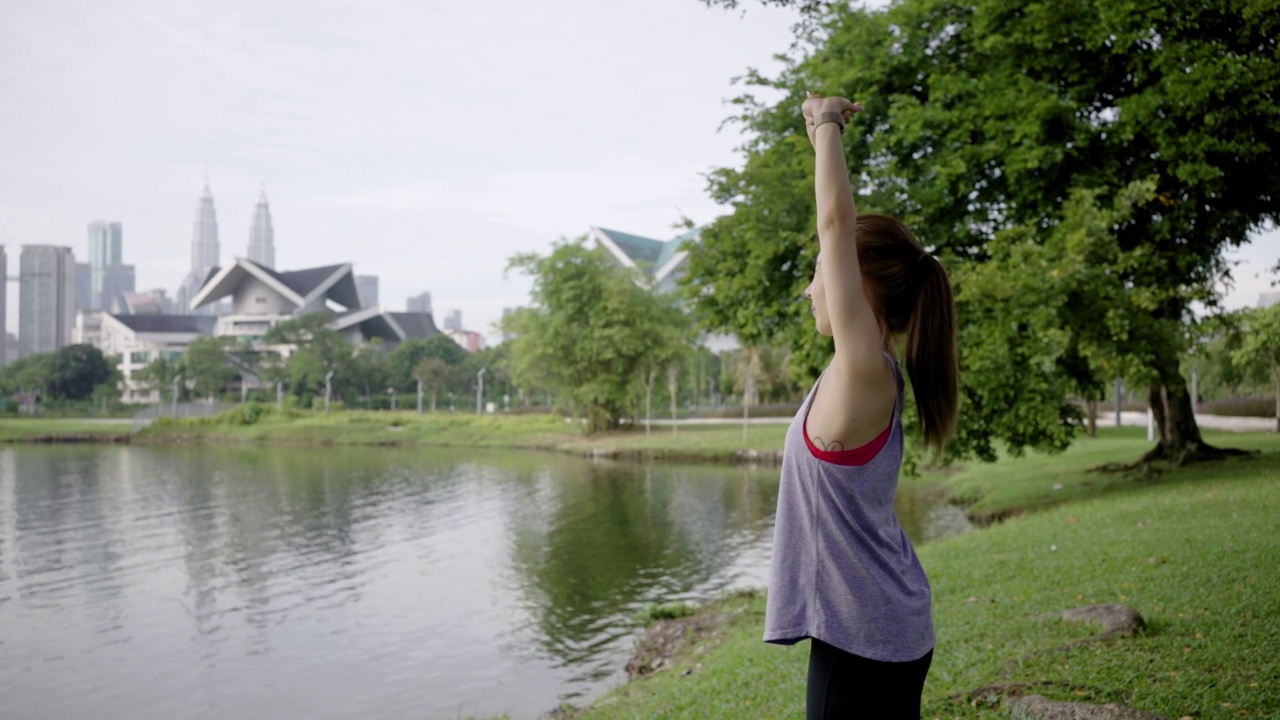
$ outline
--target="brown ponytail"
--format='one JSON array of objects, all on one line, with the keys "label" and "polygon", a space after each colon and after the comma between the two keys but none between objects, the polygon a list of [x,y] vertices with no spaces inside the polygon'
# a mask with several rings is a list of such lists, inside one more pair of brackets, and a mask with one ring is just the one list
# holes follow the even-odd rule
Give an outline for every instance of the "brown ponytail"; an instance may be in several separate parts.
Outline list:
[{"label": "brown ponytail", "polygon": [[862,273],[872,293],[877,312],[889,333],[905,335],[905,367],[913,388],[925,445],[940,455],[955,428],[958,405],[958,367],[957,363],[955,309],[951,286],[945,270],[935,258],[925,253],[919,242],[900,221],[884,215],[860,214],[858,218],[857,246]]},{"label": "brown ponytail", "polygon": [[945,271],[935,258],[925,255],[917,265],[919,287],[913,311],[907,324],[905,346],[905,363],[913,388],[926,446],[940,455],[955,428],[958,400],[958,372],[955,341],[955,310],[951,286]]}]

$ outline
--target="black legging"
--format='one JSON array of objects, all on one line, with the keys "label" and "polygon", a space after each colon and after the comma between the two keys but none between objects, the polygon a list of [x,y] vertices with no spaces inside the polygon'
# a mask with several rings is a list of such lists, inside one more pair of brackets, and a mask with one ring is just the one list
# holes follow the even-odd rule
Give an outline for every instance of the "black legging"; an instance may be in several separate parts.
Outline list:
[{"label": "black legging", "polygon": [[853,718],[873,718],[877,720],[919,720],[922,690],[932,659],[932,650],[917,660],[906,662],[885,662],[872,660],[849,653],[816,639],[812,639],[808,673],[807,720],[827,720]]}]

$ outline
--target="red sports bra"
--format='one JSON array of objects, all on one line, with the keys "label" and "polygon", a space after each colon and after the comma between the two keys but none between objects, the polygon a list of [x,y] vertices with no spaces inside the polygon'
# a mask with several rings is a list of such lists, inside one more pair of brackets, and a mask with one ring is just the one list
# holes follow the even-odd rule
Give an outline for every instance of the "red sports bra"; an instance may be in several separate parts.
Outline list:
[{"label": "red sports bra", "polygon": [[814,445],[807,432],[807,411],[802,429],[805,442],[811,454],[821,460],[843,466],[859,466],[864,465],[874,458],[888,441],[893,427],[893,417],[883,432],[875,438],[862,446],[848,450],[836,451],[825,451]]}]

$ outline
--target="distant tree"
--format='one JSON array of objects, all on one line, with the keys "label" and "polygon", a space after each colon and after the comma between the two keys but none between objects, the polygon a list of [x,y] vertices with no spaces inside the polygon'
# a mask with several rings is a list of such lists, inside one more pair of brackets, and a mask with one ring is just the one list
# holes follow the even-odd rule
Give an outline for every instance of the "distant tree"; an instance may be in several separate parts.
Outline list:
[{"label": "distant tree", "polygon": [[68,345],[54,353],[49,365],[48,385],[47,390],[52,398],[67,400],[83,400],[91,398],[96,388],[113,377],[113,369],[99,349],[91,345],[83,344]]},{"label": "distant tree", "polygon": [[1241,313],[1241,322],[1240,343],[1234,354],[1236,361],[1246,367],[1253,368],[1261,374],[1267,374],[1271,380],[1276,406],[1276,414],[1277,431],[1280,432],[1280,304],[1268,307],[1247,309]]},{"label": "distant tree", "polygon": [[[691,322],[676,302],[674,296],[652,296],[652,308],[643,316],[634,319],[636,335],[642,349],[639,359],[639,381],[644,390],[645,433],[651,432],[652,408],[652,395],[657,380],[662,373],[671,373],[671,368],[676,368],[689,352],[693,338]],[[677,382],[678,374],[668,381],[673,385]],[[674,405],[674,390],[670,394]]]},{"label": "distant tree", "polygon": [[424,356],[419,360],[412,373],[415,382],[421,382],[424,390],[430,397],[430,411],[435,412],[437,408],[437,400],[439,392],[445,387],[451,383],[458,373],[458,366],[453,366],[438,357],[430,356]]},{"label": "distant tree", "polygon": [[[382,338],[375,337],[353,348],[351,356],[340,378],[335,376],[335,391],[338,396],[347,399],[354,397],[366,397],[376,405],[380,403],[384,393],[392,389],[399,391],[404,390],[391,379],[387,370],[386,356]],[[374,401],[375,396],[380,400]]]},{"label": "distant tree", "polygon": [[423,339],[412,339],[403,341],[387,355],[387,370],[390,383],[404,392],[414,391],[416,380],[414,373],[415,369],[422,360],[429,357],[437,358],[450,367],[457,368],[467,361],[467,352],[445,334],[439,334]]},{"label": "distant tree", "polygon": [[461,375],[456,381],[464,384],[474,392],[476,374],[480,368],[485,368],[484,383],[484,398],[494,398],[494,402],[501,402],[515,392],[516,385],[512,373],[511,345],[505,343],[500,345],[484,347],[474,353],[468,353],[466,360],[461,367]]},{"label": "distant tree", "polygon": [[6,397],[21,391],[47,393],[50,385],[54,353],[41,353],[21,358],[0,368],[0,389]]},{"label": "distant tree", "polygon": [[645,326],[645,317],[666,316],[665,302],[637,284],[637,276],[614,263],[602,250],[585,247],[585,239],[559,242],[548,255],[524,254],[513,257],[507,266],[533,277],[532,306],[506,316],[503,329],[518,337],[510,343],[514,381],[521,386],[541,386],[570,401],[586,418],[588,431],[595,432],[617,426],[630,407],[645,359],[652,355],[655,335]]},{"label": "distant tree", "polygon": [[237,377],[238,371],[233,367],[223,338],[209,335],[196,338],[188,345],[184,353],[182,361],[184,381],[191,385],[197,396],[212,399],[220,397]]},{"label": "distant tree", "polygon": [[182,374],[183,370],[180,362],[172,361],[161,355],[142,368],[133,372],[133,378],[142,388],[159,392],[161,403],[172,401],[173,379]]},{"label": "distant tree", "polygon": [[269,345],[285,345],[294,347],[287,362],[287,379],[291,392],[301,398],[313,397],[324,390],[324,378],[327,373],[334,372],[336,383],[346,382],[336,376],[344,375],[352,363],[353,349],[341,334],[329,327],[332,317],[328,312],[315,312],[276,325],[263,336],[263,343]]}]

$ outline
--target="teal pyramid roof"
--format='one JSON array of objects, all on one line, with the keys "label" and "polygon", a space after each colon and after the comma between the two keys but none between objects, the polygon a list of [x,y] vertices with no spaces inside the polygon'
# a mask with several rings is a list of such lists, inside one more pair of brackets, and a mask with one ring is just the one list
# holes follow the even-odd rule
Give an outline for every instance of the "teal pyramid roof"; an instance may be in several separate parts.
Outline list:
[{"label": "teal pyramid roof", "polygon": [[664,244],[658,257],[654,264],[656,269],[663,267],[679,250],[683,245],[696,239],[700,232],[700,228],[695,228],[689,230]]},{"label": "teal pyramid roof", "polygon": [[638,266],[651,265],[657,265],[660,256],[665,248],[665,243],[662,241],[603,228],[598,229],[605,234]]}]

